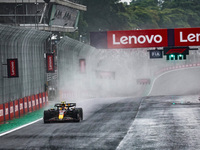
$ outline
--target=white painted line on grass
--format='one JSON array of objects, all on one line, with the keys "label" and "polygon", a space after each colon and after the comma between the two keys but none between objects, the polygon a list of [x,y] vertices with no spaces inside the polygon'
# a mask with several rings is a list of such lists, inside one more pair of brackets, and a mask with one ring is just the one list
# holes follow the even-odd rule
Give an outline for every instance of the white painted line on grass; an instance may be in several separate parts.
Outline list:
[{"label": "white painted line on grass", "polygon": [[39,119],[29,123],[16,128],[8,131],[1,134],[0,133],[0,137],[15,131],[30,125],[35,123],[43,119],[44,118],[41,118]]}]

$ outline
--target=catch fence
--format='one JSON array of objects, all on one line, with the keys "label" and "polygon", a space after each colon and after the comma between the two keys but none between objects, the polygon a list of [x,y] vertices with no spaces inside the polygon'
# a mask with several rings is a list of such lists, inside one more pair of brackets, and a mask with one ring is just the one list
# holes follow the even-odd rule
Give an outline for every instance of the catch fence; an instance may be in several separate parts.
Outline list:
[{"label": "catch fence", "polygon": [[[0,104],[16,100],[17,99],[36,94],[41,93],[45,91],[46,76],[45,63],[45,58],[46,42],[51,33],[49,32],[38,31],[38,30],[22,28],[10,26],[0,25]],[[12,78],[8,78],[8,59],[17,59],[18,63],[18,72],[18,77]],[[17,68],[13,68],[13,69],[17,69]],[[11,67],[17,67],[13,66]]]}]

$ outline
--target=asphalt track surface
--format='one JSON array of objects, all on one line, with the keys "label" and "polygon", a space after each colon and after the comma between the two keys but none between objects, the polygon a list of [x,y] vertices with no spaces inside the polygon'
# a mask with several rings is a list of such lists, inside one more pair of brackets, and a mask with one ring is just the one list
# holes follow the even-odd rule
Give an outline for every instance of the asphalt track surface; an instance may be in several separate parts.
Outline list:
[{"label": "asphalt track surface", "polygon": [[[200,105],[194,96],[181,97],[175,96],[159,96],[155,97],[133,98],[126,98],[110,103],[100,105],[85,118],[82,122],[78,123],[66,122],[68,123],[55,123],[45,124],[41,121],[16,131],[0,137],[0,149],[4,150],[7,149],[31,149],[42,150],[49,149],[53,150],[84,149],[82,150],[108,149],[112,150],[116,149],[121,150],[148,149],[155,149],[194,150],[200,149]],[[83,111],[87,114],[87,109]]]}]

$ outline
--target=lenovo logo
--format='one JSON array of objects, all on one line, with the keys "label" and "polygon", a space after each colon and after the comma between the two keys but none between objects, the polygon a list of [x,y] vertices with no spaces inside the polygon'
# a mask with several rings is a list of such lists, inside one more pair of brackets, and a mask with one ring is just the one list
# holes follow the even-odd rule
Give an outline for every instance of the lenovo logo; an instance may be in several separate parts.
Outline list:
[{"label": "lenovo logo", "polygon": [[139,37],[132,35],[134,36],[124,36],[120,37],[119,41],[116,41],[116,36],[117,35],[113,34],[113,45],[117,45],[124,44],[124,45],[129,44],[142,44],[146,43],[150,44],[154,41],[156,43],[161,43],[163,39],[161,35],[152,35],[150,36],[146,35],[142,35],[138,36]]},{"label": "lenovo logo", "polygon": [[7,59],[7,66],[8,74],[8,78],[19,77],[18,72],[18,60],[16,59]]},{"label": "lenovo logo", "polygon": [[181,29],[174,29],[175,47],[176,46],[196,46],[200,45],[200,28],[183,28]]},{"label": "lenovo logo", "polygon": [[47,73],[51,73],[49,72],[53,73],[54,71],[54,55],[52,54],[47,54]]},{"label": "lenovo logo", "polygon": [[167,45],[167,30],[165,29],[161,29],[163,30],[142,30],[124,31],[109,31],[107,32],[108,48],[127,48],[152,47],[157,47],[163,45]]}]

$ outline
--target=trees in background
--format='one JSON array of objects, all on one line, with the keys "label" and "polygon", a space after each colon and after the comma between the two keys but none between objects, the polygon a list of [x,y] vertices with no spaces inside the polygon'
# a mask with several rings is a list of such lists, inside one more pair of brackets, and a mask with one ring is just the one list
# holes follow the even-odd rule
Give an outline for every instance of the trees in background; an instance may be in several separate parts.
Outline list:
[{"label": "trees in background", "polygon": [[200,0],[133,0],[129,6],[125,3],[119,3],[119,0],[83,0],[83,4],[87,6],[87,12],[81,12],[79,23],[79,34],[84,35],[88,38],[89,32],[96,31],[121,30],[147,29],[162,28],[169,28],[192,27],[200,27]]}]

